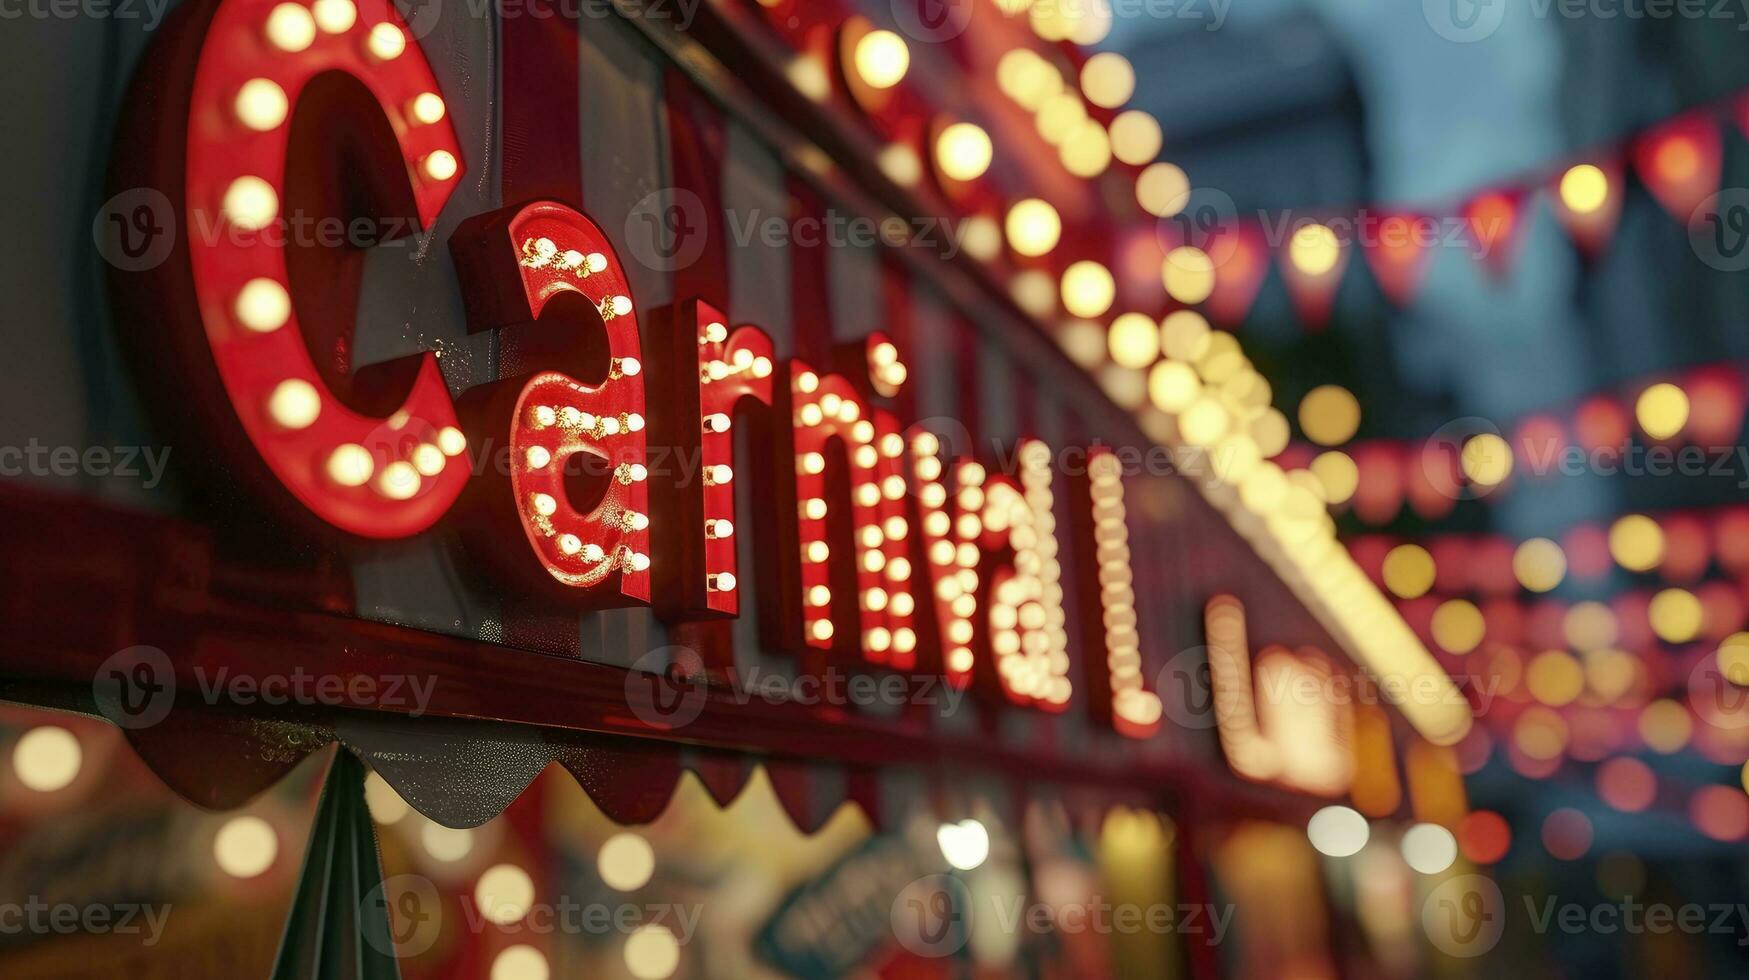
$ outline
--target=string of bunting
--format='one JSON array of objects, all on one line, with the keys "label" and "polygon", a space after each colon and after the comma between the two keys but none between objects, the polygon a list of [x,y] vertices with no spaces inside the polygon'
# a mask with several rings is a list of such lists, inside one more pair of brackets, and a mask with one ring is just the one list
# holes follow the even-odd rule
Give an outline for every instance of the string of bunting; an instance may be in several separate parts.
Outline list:
[{"label": "string of bunting", "polygon": [[1247,316],[1274,259],[1300,321],[1311,331],[1325,326],[1356,244],[1385,297],[1402,308],[1414,302],[1438,246],[1460,242],[1495,280],[1507,277],[1518,254],[1535,205],[1544,200],[1583,256],[1594,261],[1606,250],[1619,222],[1630,171],[1672,218],[1686,225],[1704,256],[1728,263],[1749,245],[1749,191],[1742,208],[1719,208],[1724,126],[1735,125],[1749,136],[1749,90],[1721,101],[1685,110],[1608,145],[1573,155],[1561,165],[1470,193],[1451,204],[1436,206],[1370,206],[1298,218],[1238,218],[1191,196],[1189,208],[1161,221],[1160,236],[1170,262],[1212,268],[1212,283],[1178,299],[1198,304],[1217,322],[1235,326]]}]

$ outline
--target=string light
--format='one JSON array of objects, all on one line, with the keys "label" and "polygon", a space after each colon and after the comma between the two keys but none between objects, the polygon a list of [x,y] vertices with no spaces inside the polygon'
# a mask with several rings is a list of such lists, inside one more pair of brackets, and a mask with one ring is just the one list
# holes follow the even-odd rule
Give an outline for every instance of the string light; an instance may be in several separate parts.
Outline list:
[{"label": "string light", "polygon": [[1019,201],[1010,208],[1006,217],[1005,228],[1010,247],[1017,253],[1024,256],[1035,257],[1047,254],[1057,246],[1061,233],[1061,222],[1056,209],[1042,199],[1030,198]]},{"label": "string light", "polygon": [[1099,317],[1110,308],[1115,296],[1115,282],[1109,270],[1099,263],[1091,260],[1081,260],[1067,267],[1061,276],[1060,291],[1063,307],[1073,315],[1084,318]]},{"label": "string light", "polygon": [[870,31],[857,41],[853,58],[857,73],[864,83],[875,89],[888,89],[899,83],[907,74],[910,61],[909,50],[905,41],[896,33],[885,29]]},{"label": "string light", "polygon": [[939,169],[951,179],[962,181],[974,180],[986,172],[992,160],[992,145],[988,134],[976,124],[959,121],[944,128],[936,140],[936,158]]}]

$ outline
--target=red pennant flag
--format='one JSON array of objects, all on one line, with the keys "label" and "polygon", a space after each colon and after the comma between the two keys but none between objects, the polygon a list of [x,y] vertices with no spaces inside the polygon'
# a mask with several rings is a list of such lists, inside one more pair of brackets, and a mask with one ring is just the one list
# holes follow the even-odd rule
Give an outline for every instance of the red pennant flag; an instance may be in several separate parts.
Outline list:
[{"label": "red pennant flag", "polygon": [[1551,189],[1552,206],[1557,218],[1586,258],[1596,258],[1607,246],[1619,219],[1623,197],[1623,172],[1619,161],[1601,158],[1572,165],[1554,179]]},{"label": "red pennant flag", "polygon": [[1404,308],[1411,303],[1422,282],[1432,256],[1430,246],[1437,241],[1438,229],[1427,216],[1413,214],[1390,214],[1380,220],[1362,240],[1363,254],[1381,290],[1392,303]]},{"label": "red pennant flag", "polygon": [[1633,161],[1637,173],[1659,203],[1679,221],[1692,224],[1702,203],[1719,189],[1722,166],[1722,141],[1718,123],[1709,112],[1697,111],[1678,116],[1646,132],[1633,145]]},{"label": "red pennant flag", "polygon": [[1477,256],[1491,275],[1501,279],[1506,275],[1522,237],[1526,195],[1523,189],[1488,190],[1478,194],[1463,205],[1462,214]]},{"label": "red pennant flag", "polygon": [[1235,326],[1243,322],[1255,300],[1267,271],[1267,241],[1260,227],[1250,223],[1230,223],[1211,233],[1208,242],[1208,254],[1214,266],[1214,285],[1204,305],[1211,318],[1219,324]]},{"label": "red pennant flag", "polygon": [[1336,293],[1350,257],[1349,244],[1342,241],[1328,225],[1312,223],[1297,228],[1284,245],[1281,266],[1290,297],[1303,324],[1309,330],[1320,330],[1328,321]]}]

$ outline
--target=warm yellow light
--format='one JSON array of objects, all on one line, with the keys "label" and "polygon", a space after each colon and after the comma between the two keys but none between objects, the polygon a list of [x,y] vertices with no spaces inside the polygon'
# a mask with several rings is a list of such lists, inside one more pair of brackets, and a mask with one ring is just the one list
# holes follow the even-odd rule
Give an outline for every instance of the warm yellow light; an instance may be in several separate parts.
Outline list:
[{"label": "warm yellow light", "polygon": [[545,955],[533,946],[525,944],[517,944],[506,947],[494,958],[490,971],[490,980],[550,980],[550,967]]},{"label": "warm yellow light", "polygon": [[1102,173],[1109,167],[1112,156],[1111,146],[1106,129],[1095,120],[1083,119],[1065,137],[1059,146],[1059,159],[1066,170],[1072,175],[1083,178],[1092,178]]},{"label": "warm yellow light", "polygon": [[1143,314],[1132,312],[1123,314],[1116,318],[1108,329],[1108,344],[1112,359],[1118,364],[1130,368],[1146,368],[1159,358],[1160,350],[1160,329],[1151,318]]},{"label": "warm yellow light", "polygon": [[1437,572],[1435,561],[1427,550],[1418,545],[1410,543],[1397,546],[1387,554],[1382,567],[1382,574],[1386,587],[1401,598],[1414,599],[1426,594],[1433,587]]},{"label": "warm yellow light", "polygon": [[1565,576],[1567,565],[1564,553],[1558,544],[1548,538],[1532,538],[1519,545],[1513,556],[1513,567],[1515,575],[1523,587],[1534,592],[1547,592],[1558,586]]},{"label": "warm yellow light", "polygon": [[1611,527],[1608,537],[1609,549],[1617,564],[1630,571],[1643,572],[1653,569],[1662,561],[1664,550],[1664,538],[1661,528],[1651,519],[1643,515],[1631,514],[1618,519]]},{"label": "warm yellow light", "polygon": [[1128,110],[1115,117],[1109,127],[1109,134],[1112,153],[1117,159],[1127,164],[1140,165],[1148,163],[1159,153],[1163,142],[1163,135],[1158,122],[1149,114],[1140,110]]},{"label": "warm yellow light", "polygon": [[511,925],[526,916],[535,899],[534,882],[526,871],[514,864],[500,864],[487,869],[477,881],[474,892],[476,906],[486,919],[498,925]]},{"label": "warm yellow light", "polygon": [[320,413],[321,403],[320,397],[314,386],[303,379],[285,379],[276,386],[268,400],[268,413],[275,423],[286,429],[297,430],[305,428],[314,423]]},{"label": "warm yellow light", "polygon": [[350,30],[357,20],[357,9],[352,0],[315,0],[313,7],[314,20],[318,27],[326,33],[337,34]]},{"label": "warm yellow light", "polygon": [[278,844],[277,834],[271,825],[259,817],[245,815],[233,818],[222,825],[214,839],[213,852],[215,860],[222,871],[235,878],[253,878],[263,873],[272,865],[277,854]]},{"label": "warm yellow light", "polygon": [[[1003,241],[1003,232],[995,219],[987,215],[974,215],[966,220],[962,226],[959,237],[961,245],[970,256],[981,261],[990,261],[996,258],[1000,253]],[[902,364],[898,370],[904,371]]]},{"label": "warm yellow light", "polygon": [[680,947],[674,935],[667,927],[657,923],[647,923],[636,928],[626,939],[623,956],[627,971],[638,980],[665,980],[677,971],[680,960]]},{"label": "warm yellow light", "polygon": [[899,83],[906,75],[909,65],[909,51],[906,42],[896,33],[884,29],[869,32],[858,41],[854,50],[854,63],[858,75],[864,83],[875,89],[887,89]]},{"label": "warm yellow light", "polygon": [[1062,274],[1059,291],[1064,308],[1074,316],[1088,318],[1100,316],[1110,308],[1115,296],[1115,282],[1109,270],[1098,262],[1091,260],[1083,260],[1071,264]]},{"label": "warm yellow light", "polygon": [[1141,207],[1148,213],[1158,217],[1169,217],[1182,211],[1188,202],[1190,193],[1190,184],[1184,171],[1176,165],[1164,161],[1148,165],[1138,176],[1136,186],[1136,198]]},{"label": "warm yellow light", "polygon": [[354,487],[367,483],[375,469],[374,458],[370,452],[362,446],[355,444],[344,444],[334,450],[330,456],[326,468],[330,479],[341,486]]},{"label": "warm yellow light", "polygon": [[1162,262],[1162,278],[1164,287],[1171,297],[1181,303],[1192,305],[1203,302],[1212,293],[1215,283],[1214,264],[1208,255],[1200,249],[1193,246],[1180,246],[1171,250]]},{"label": "warm yellow light", "polygon": [[447,863],[459,862],[472,851],[474,843],[473,830],[466,828],[452,828],[427,820],[420,829],[420,844],[432,858]]},{"label": "warm yellow light", "polygon": [[1680,387],[1669,383],[1659,383],[1648,387],[1638,397],[1635,410],[1638,423],[1644,432],[1653,439],[1663,440],[1676,436],[1688,421],[1690,405],[1687,395]]},{"label": "warm yellow light", "polygon": [[1116,52],[1101,52],[1088,59],[1081,70],[1081,84],[1088,101],[1095,105],[1107,108],[1116,108],[1129,100],[1135,89],[1135,73],[1128,60]]},{"label": "warm yellow light", "polygon": [[622,832],[616,834],[603,843],[597,858],[597,869],[604,883],[617,891],[630,892],[641,888],[651,880],[655,867],[655,857],[653,849],[646,839],[636,833]]},{"label": "warm yellow light", "polygon": [[364,792],[367,808],[373,819],[380,824],[394,824],[407,817],[411,810],[409,804],[377,773],[373,771],[366,778]]},{"label": "warm yellow light", "polygon": [[991,162],[993,150],[990,138],[982,128],[969,122],[958,122],[945,127],[936,140],[936,158],[938,167],[949,178],[962,181],[973,180],[985,173]]},{"label": "warm yellow light", "polygon": [[1562,626],[1563,635],[1569,645],[1583,651],[1597,650],[1611,646],[1618,639],[1618,630],[1614,614],[1607,605],[1596,601],[1584,601],[1571,605],[1563,617]]},{"label": "warm yellow light", "polygon": [[418,470],[410,461],[395,461],[382,469],[377,480],[377,489],[386,497],[393,500],[403,500],[410,499],[417,494],[422,483],[422,479]]},{"label": "warm yellow light", "polygon": [[1664,641],[1672,644],[1689,642],[1697,636],[1703,623],[1703,608],[1698,598],[1686,590],[1679,588],[1668,588],[1657,593],[1650,602],[1648,614],[1653,631]]},{"label": "warm yellow light", "polygon": [[1079,125],[1087,120],[1086,111],[1079,97],[1071,92],[1060,92],[1045,99],[1037,111],[1035,122],[1038,133],[1047,143],[1058,145],[1071,135]]},{"label": "warm yellow light", "polygon": [[1342,504],[1350,499],[1358,487],[1359,474],[1357,465],[1350,456],[1338,450],[1331,450],[1322,453],[1313,459],[1309,468],[1323,486],[1325,499],[1332,505]]},{"label": "warm yellow light", "polygon": [[405,51],[406,39],[404,32],[396,26],[387,22],[378,24],[371,29],[367,37],[367,47],[371,54],[380,60],[386,61],[396,59]]},{"label": "warm yellow light", "polygon": [[234,109],[240,121],[249,128],[261,132],[271,131],[283,123],[289,111],[288,99],[284,91],[277,83],[265,78],[255,78],[246,82],[239,90],[235,100]]},{"label": "warm yellow light", "polygon": [[1608,178],[1600,168],[1591,164],[1580,164],[1571,168],[1562,176],[1559,187],[1559,194],[1564,204],[1573,212],[1584,214],[1595,212],[1607,202],[1610,190]]},{"label": "warm yellow light", "polygon": [[1465,475],[1477,485],[1492,486],[1500,483],[1511,473],[1514,462],[1512,450],[1503,437],[1493,433],[1481,433],[1469,438],[1460,450],[1460,466]]},{"label": "warm yellow light", "polygon": [[1642,740],[1653,750],[1662,754],[1672,754],[1681,750],[1688,742],[1692,734],[1693,722],[1687,708],[1679,702],[1669,699],[1659,699],[1647,704],[1640,714],[1637,727]]},{"label": "warm yellow light", "polygon": [[82,748],[76,736],[66,729],[58,726],[46,725],[30,729],[21,736],[13,751],[12,762],[14,773],[25,787],[37,792],[53,792],[64,788],[73,782],[82,767]]},{"label": "warm yellow light", "polygon": [[292,53],[303,51],[313,43],[316,33],[316,23],[309,10],[299,3],[287,2],[276,5],[269,14],[265,29],[269,42],[281,50]]},{"label": "warm yellow light", "polygon": [[922,163],[917,154],[909,144],[894,142],[883,148],[877,159],[877,165],[888,178],[903,186],[915,185],[922,175]]},{"label": "warm yellow light", "polygon": [[236,227],[246,230],[258,230],[265,227],[277,217],[278,202],[277,193],[271,184],[258,176],[246,175],[234,179],[225,192],[222,205],[226,218]]},{"label": "warm yellow light", "polygon": [[1047,99],[1064,91],[1065,86],[1060,71],[1029,49],[1015,48],[1003,55],[997,66],[997,79],[999,88],[1019,105],[1029,111],[1037,111]]},{"label": "warm yellow light", "polygon": [[1749,687],[1749,632],[1738,632],[1727,637],[1720,643],[1715,655],[1718,668],[1721,674],[1733,684]]},{"label": "warm yellow light", "polygon": [[411,107],[411,114],[417,122],[428,125],[441,121],[446,113],[446,105],[440,96],[432,92],[425,92],[417,96],[414,100]]},{"label": "warm yellow light", "polygon": [[1334,231],[1326,225],[1313,223],[1305,226],[1296,231],[1289,243],[1289,258],[1295,268],[1305,275],[1315,277],[1325,275],[1335,268],[1341,256],[1340,244]]},{"label": "warm yellow light", "polygon": [[291,307],[289,296],[285,288],[275,280],[267,278],[256,278],[247,282],[239,293],[234,306],[234,313],[240,323],[249,330],[257,332],[270,332],[284,325],[290,317]]},{"label": "warm yellow light", "polygon": [[1357,399],[1348,390],[1336,385],[1322,385],[1311,390],[1301,401],[1298,412],[1300,427],[1307,438],[1320,445],[1337,446],[1352,439],[1360,424],[1361,412]]},{"label": "warm yellow light", "polygon": [[1192,362],[1198,361],[1208,350],[1210,345],[1211,329],[1205,317],[1193,310],[1181,310],[1168,314],[1162,323],[1161,331],[1163,351],[1167,356],[1177,360]]},{"label": "warm yellow light", "polygon": [[1186,443],[1206,448],[1214,445],[1227,433],[1231,419],[1229,414],[1216,398],[1205,395],[1194,399],[1179,417],[1179,430]]},{"label": "warm yellow light", "polygon": [[1370,832],[1370,827],[1365,817],[1355,810],[1346,806],[1328,806],[1316,812],[1308,821],[1307,830],[1308,840],[1317,851],[1329,857],[1342,858],[1357,854],[1366,846]]},{"label": "warm yellow light", "polygon": [[1148,385],[1149,397],[1153,404],[1162,411],[1170,413],[1180,413],[1197,398],[1202,385],[1190,365],[1175,361],[1162,361],[1155,364],[1149,374]]},{"label": "warm yellow light", "polygon": [[[1019,307],[1034,317],[1043,318],[1054,312],[1057,299],[1057,289],[1050,276],[1042,270],[1028,269],[1017,273],[1010,281],[1009,290],[1011,296]],[[1103,357],[1104,340],[1103,332],[1098,325],[1081,321],[1065,328],[1064,335],[1070,337],[1062,343],[1071,353],[1091,351],[1091,361],[1084,358],[1076,358],[1082,365],[1095,364]],[[1074,342],[1087,340],[1090,334],[1091,344]]]},{"label": "warm yellow light", "polygon": [[1536,655],[1526,667],[1525,684],[1534,698],[1551,707],[1562,707],[1574,701],[1584,691],[1586,677],[1584,669],[1577,660],[1565,651],[1551,650]]},{"label": "warm yellow light", "polygon": [[427,176],[434,180],[445,181],[454,177],[457,172],[459,165],[454,155],[445,150],[437,150],[424,157],[423,168]]},{"label": "warm yellow light", "polygon": [[1461,599],[1453,599],[1445,602],[1435,609],[1431,622],[1431,632],[1434,640],[1442,648],[1454,654],[1465,654],[1475,649],[1480,643],[1485,633],[1485,621],[1479,609],[1471,602]]},{"label": "warm yellow light", "polygon": [[1005,223],[1006,234],[1011,248],[1020,255],[1032,257],[1045,255],[1055,248],[1061,236],[1061,219],[1053,206],[1040,199],[1030,198],[1018,202],[1009,209]]}]

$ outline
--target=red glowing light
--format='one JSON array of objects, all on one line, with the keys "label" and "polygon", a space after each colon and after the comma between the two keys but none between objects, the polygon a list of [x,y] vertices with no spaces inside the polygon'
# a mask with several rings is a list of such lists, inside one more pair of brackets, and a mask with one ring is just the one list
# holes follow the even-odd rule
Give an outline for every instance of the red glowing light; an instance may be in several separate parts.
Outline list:
[{"label": "red glowing light", "polygon": [[1588,817],[1580,811],[1572,808],[1560,808],[1550,813],[1543,823],[1541,835],[1545,849],[1554,857],[1561,860],[1576,860],[1584,856],[1591,846],[1594,834],[1592,824]]},{"label": "red glowing light", "polygon": [[1705,835],[1719,841],[1738,841],[1749,835],[1749,797],[1739,788],[1720,785],[1707,785],[1696,790],[1689,802],[1689,814],[1696,827]]},{"label": "red glowing light", "polygon": [[[590,590],[593,603],[648,602],[651,594],[644,390],[637,318],[625,272],[607,237],[590,219],[562,203],[544,201],[470,218],[452,239],[452,252],[467,290],[470,329],[483,330],[531,323],[557,301],[574,317],[559,329],[567,332],[546,341],[556,350],[595,350],[605,355],[606,378],[594,386],[556,371],[541,370],[474,388],[466,397],[471,413],[509,432],[508,479],[488,480],[490,527],[519,526],[546,577],[572,589]],[[601,486],[599,502],[586,512],[578,511],[567,488],[567,467],[593,474]],[[488,539],[483,549],[521,570],[527,567],[506,555],[502,539]]]},{"label": "red glowing light", "polygon": [[[218,4],[205,31],[188,105],[183,189],[185,228],[215,228],[217,233],[186,235],[195,302],[211,357],[237,420],[273,475],[305,507],[328,523],[360,536],[387,539],[415,534],[433,525],[459,496],[470,473],[460,456],[467,447],[435,356],[424,353],[385,372],[409,387],[397,406],[380,416],[353,408],[342,395],[359,393],[352,367],[319,367],[313,350],[349,350],[355,309],[331,302],[322,295],[363,263],[362,249],[287,250],[283,217],[291,208],[329,213],[340,207],[337,188],[408,200],[421,228],[430,228],[461,174],[461,150],[449,120],[414,108],[439,88],[417,43],[389,58],[374,56],[364,39],[375,27],[393,36],[405,31],[401,16],[388,0],[359,0],[355,23],[347,29],[288,41],[269,26],[274,0],[228,0]],[[358,110],[327,80],[344,76],[356,82],[394,138],[393,161],[383,160],[385,181],[365,181],[353,173],[313,171],[336,162],[311,163],[310,147],[292,145],[293,115],[303,99],[337,114]],[[374,145],[354,148],[380,157],[392,152]]]},{"label": "red glowing light", "polygon": [[1595,777],[1598,794],[1607,804],[1622,812],[1642,812],[1653,803],[1657,790],[1656,776],[1644,762],[1631,757],[1617,757],[1606,761],[1597,767]]},{"label": "red glowing light", "polygon": [[1493,811],[1477,810],[1466,815],[1460,824],[1456,834],[1461,852],[1467,860],[1480,864],[1490,864],[1498,862],[1506,855],[1511,843],[1511,833],[1509,824],[1501,815]]}]

